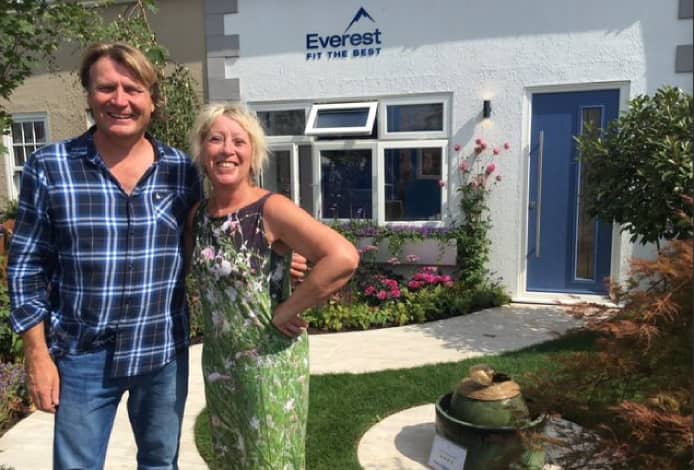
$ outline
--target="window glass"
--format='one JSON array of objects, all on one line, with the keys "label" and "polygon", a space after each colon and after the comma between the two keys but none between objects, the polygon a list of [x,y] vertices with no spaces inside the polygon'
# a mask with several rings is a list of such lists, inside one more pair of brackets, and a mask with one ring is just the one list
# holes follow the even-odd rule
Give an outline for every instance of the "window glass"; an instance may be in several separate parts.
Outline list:
[{"label": "window glass", "polygon": [[366,125],[369,113],[367,109],[348,109],[346,110],[324,110],[318,111],[315,124],[315,128],[328,128],[351,127],[362,127]]},{"label": "window glass", "polygon": [[426,104],[387,105],[387,132],[407,132],[430,131],[443,131],[443,103],[424,103]]},{"label": "window glass", "polygon": [[359,102],[352,103],[314,104],[311,108],[307,122],[305,135],[328,136],[368,135],[373,132],[378,102]]},{"label": "window glass", "polygon": [[[579,159],[578,206],[578,218],[577,223],[575,265],[576,265],[575,278],[591,280],[594,279],[595,257],[597,238],[597,220],[588,213],[584,199],[584,195],[586,191],[586,184],[584,176],[586,170],[585,161]],[[602,116],[602,107],[587,107],[582,109],[582,120],[581,133],[586,136],[589,132],[595,136],[599,135],[601,130]]]},{"label": "window glass", "polygon": [[299,148],[299,205],[309,213],[314,215],[313,184],[312,148],[310,145],[301,145]]},{"label": "window glass", "polygon": [[257,115],[268,136],[287,135],[303,135],[305,126],[305,113],[303,109],[295,110],[267,111],[258,111]]},{"label": "window glass", "polygon": [[263,173],[263,187],[271,191],[282,194],[291,199],[291,175],[290,171],[291,153],[289,150],[273,150],[270,157],[267,167]]},{"label": "window glass", "polygon": [[373,195],[372,180],[372,157],[371,150],[365,149],[354,149],[350,150],[326,150],[320,152],[321,166],[322,217],[326,219],[334,218],[343,219],[368,219],[372,217],[372,199]]},{"label": "window glass", "polygon": [[441,188],[440,184],[441,174],[442,148],[403,148],[401,149],[386,149],[384,161],[385,167],[385,221],[441,220]]}]

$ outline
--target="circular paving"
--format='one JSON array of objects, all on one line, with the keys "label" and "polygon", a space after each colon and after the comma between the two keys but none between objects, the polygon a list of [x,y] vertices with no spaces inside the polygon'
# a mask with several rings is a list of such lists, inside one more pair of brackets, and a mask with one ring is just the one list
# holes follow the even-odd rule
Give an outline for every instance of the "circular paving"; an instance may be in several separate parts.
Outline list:
[{"label": "circular paving", "polygon": [[[365,470],[382,470],[386,469],[409,470],[431,469],[427,464],[431,450],[435,432],[435,408],[433,403],[403,410],[387,417],[368,430],[362,437],[358,446],[358,461]],[[585,463],[581,468],[588,469],[597,468],[604,469],[606,463],[602,461],[594,461],[592,456],[597,437],[591,433],[587,432],[574,423],[559,418],[551,417],[547,422],[544,434],[563,443],[561,447],[547,444],[545,470],[562,470],[560,462],[567,453],[566,444],[581,455],[572,454],[572,461],[577,458]]]}]

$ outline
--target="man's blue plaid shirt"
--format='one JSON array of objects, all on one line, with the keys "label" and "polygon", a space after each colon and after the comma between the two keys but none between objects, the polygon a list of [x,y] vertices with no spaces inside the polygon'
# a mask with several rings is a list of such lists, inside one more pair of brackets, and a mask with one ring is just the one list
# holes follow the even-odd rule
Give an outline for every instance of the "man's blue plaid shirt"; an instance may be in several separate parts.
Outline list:
[{"label": "man's blue plaid shirt", "polygon": [[95,150],[92,128],[82,136],[45,147],[34,153],[24,166],[16,225],[10,248],[8,277],[12,307],[11,320],[14,330],[20,334],[47,319],[50,349],[55,356],[91,351],[112,342],[115,351],[109,372],[112,377],[137,375],[155,370],[171,361],[189,343],[189,326],[184,284],[183,229],[188,209],[203,196],[199,173],[185,154],[150,138],[155,148],[156,162],[144,175],[130,195],[123,191]]}]

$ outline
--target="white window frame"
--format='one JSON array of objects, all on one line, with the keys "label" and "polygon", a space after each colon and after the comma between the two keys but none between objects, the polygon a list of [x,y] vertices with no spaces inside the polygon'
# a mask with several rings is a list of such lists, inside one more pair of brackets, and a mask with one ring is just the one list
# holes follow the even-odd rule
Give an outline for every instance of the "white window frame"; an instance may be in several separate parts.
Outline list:
[{"label": "white window frame", "polygon": [[[445,139],[437,140],[413,140],[401,141],[379,142],[378,147],[378,164],[376,173],[377,185],[377,208],[374,212],[378,226],[399,225],[441,227],[445,227],[447,209],[448,193],[448,147],[449,141]],[[404,148],[418,148],[422,149],[431,148],[437,148],[441,150],[441,180],[445,182],[441,189],[441,219],[433,221],[432,220],[410,221],[385,221],[385,151],[392,149],[402,149]]]},{"label": "white window frame", "polygon": [[[367,135],[372,134],[379,101],[367,101],[365,102],[333,103],[316,104],[312,105],[306,123],[305,134],[315,136],[340,136]],[[320,128],[315,127],[319,113],[325,110],[349,110],[352,109],[367,109],[367,118],[364,126]]]},{"label": "white window frame", "polygon": [[[272,153],[279,151],[288,151],[290,160],[289,164],[290,174],[290,192],[292,201],[296,204],[300,206],[299,195],[299,155],[298,144],[294,143],[272,143],[268,146],[271,153],[270,159],[272,159]],[[263,173],[263,179],[264,177],[264,171]]]},{"label": "white window frame", "polygon": [[358,140],[354,141],[336,140],[334,141],[328,141],[314,142],[312,149],[313,183],[314,218],[324,222],[339,221],[346,222],[351,219],[345,219],[323,218],[322,209],[322,188],[321,183],[322,179],[320,153],[325,150],[349,150],[366,149],[371,150],[372,158],[372,218],[363,220],[374,220],[374,215],[377,214],[377,194],[373,193],[373,189],[376,185],[378,181],[377,171],[378,151],[378,145],[377,141],[371,140]]},{"label": "white window frame", "polygon": [[[450,107],[451,97],[448,95],[426,95],[428,96],[410,97],[384,98],[380,100],[380,104],[378,116],[379,139],[385,140],[418,139],[443,139],[449,137],[450,127]],[[417,105],[419,104],[442,104],[442,130],[438,131],[429,131],[387,132],[387,107],[395,105]]]},{"label": "white window frame", "polygon": [[[7,158],[5,158],[5,168],[7,179],[7,196],[9,200],[14,200],[18,199],[20,190],[19,185],[15,185],[15,174],[23,171],[23,166],[15,166],[14,149],[13,147],[14,143],[10,128],[7,135],[3,135],[3,144],[7,150]],[[40,121],[43,122],[45,134],[45,141],[43,145],[47,145],[51,142],[49,122],[47,113],[18,113],[11,116],[13,123],[34,122]]]},{"label": "white window frame", "polygon": [[[312,103],[300,101],[298,102],[263,103],[248,103],[247,106],[257,117],[257,112],[269,112],[278,111],[299,110],[303,109],[306,118],[306,122],[308,122],[308,112]],[[266,139],[269,144],[293,142],[298,143],[304,143],[311,142],[311,138],[304,135],[277,135],[273,136],[267,135]]]}]

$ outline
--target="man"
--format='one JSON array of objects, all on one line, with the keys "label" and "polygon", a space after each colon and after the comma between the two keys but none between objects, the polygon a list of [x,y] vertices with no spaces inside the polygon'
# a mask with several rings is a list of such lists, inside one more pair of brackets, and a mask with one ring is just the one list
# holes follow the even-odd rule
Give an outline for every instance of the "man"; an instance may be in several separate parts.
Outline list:
[{"label": "man", "polygon": [[[128,391],[128,411],[138,450],[138,469],[176,469],[184,402],[187,396],[189,327],[184,288],[183,229],[187,210],[203,196],[197,167],[182,153],[145,134],[160,95],[155,68],[140,51],[124,44],[96,44],[86,51],[80,69],[80,77],[95,124],[85,135],[39,149],[24,166],[16,228],[10,249],[9,280],[12,309],[11,320],[14,330],[23,335],[29,391],[38,409],[55,414],[54,469],[98,469],[104,466],[107,445],[118,405],[124,392]],[[306,270],[299,259],[293,267]]]}]

